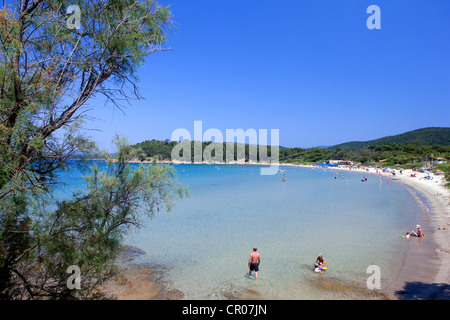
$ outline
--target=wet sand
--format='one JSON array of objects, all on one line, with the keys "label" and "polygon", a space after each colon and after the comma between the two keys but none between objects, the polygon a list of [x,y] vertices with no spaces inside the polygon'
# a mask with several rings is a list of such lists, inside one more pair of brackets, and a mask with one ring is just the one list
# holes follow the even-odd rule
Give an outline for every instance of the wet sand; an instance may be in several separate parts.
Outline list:
[{"label": "wet sand", "polygon": [[131,265],[121,268],[120,274],[112,281],[105,286],[105,292],[113,298],[111,299],[124,300],[178,300],[183,298],[183,293],[176,289],[169,289],[167,286],[162,280],[161,272],[152,268],[139,265]]},{"label": "wet sand", "polygon": [[440,183],[412,178],[405,178],[400,181],[419,192],[418,201],[424,202],[422,196],[426,197],[422,217],[417,217],[418,224],[422,225],[425,234],[425,238],[410,238],[409,248],[405,258],[403,270],[389,290],[389,296],[392,298],[412,300],[421,299],[429,300],[444,299],[450,299],[450,204],[449,190]]},{"label": "wet sand", "polygon": [[[339,297],[338,300],[389,300],[389,297],[385,293],[380,290],[371,290],[364,286],[359,282],[346,280],[325,274],[314,274],[314,277],[306,278],[302,284],[312,288],[320,295],[321,293],[324,297],[328,297],[330,293]],[[236,300],[280,300],[279,296],[261,295],[260,292],[249,287],[238,287],[231,285],[219,295],[221,299]]]},{"label": "wet sand", "polygon": [[183,298],[184,294],[175,288],[171,288],[170,284],[165,281],[164,277],[165,269],[160,266],[149,266],[138,264],[134,262],[135,258],[146,253],[138,248],[130,246],[124,246],[123,250],[116,262],[119,270],[117,276],[104,285],[102,289],[111,299],[124,300],[178,300]]}]

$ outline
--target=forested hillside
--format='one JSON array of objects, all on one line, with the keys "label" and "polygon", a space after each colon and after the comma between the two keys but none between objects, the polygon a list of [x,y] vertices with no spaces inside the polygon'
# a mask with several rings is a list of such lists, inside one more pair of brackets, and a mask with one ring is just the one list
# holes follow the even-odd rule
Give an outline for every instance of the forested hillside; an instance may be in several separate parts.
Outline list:
[{"label": "forested hillside", "polygon": [[384,137],[378,139],[367,141],[357,141],[342,143],[329,148],[333,150],[338,148],[341,150],[353,150],[373,146],[397,144],[405,145],[408,144],[413,145],[428,146],[439,145],[450,146],[450,128],[444,127],[430,127],[428,128],[423,128],[396,135]]},{"label": "forested hillside", "polygon": [[[382,138],[366,142],[351,142],[327,148],[315,147],[317,148],[279,148],[279,158],[280,162],[291,163],[322,163],[329,160],[347,160],[358,163],[367,164],[382,164],[386,166],[402,165],[403,166],[422,166],[426,161],[433,160],[443,162],[450,159],[450,128],[425,128],[394,136]],[[140,160],[152,158],[156,156],[161,160],[170,160],[172,150],[178,143],[167,139],[166,141],[154,140],[149,140],[133,145],[138,151]],[[223,161],[226,161],[226,145],[224,142],[223,147]],[[245,145],[246,160],[248,161],[249,151],[249,145]],[[212,142],[202,142],[202,150],[204,150]],[[237,160],[237,145],[235,145],[233,159]],[[194,156],[193,142],[191,152],[192,161]],[[270,157],[270,145],[268,148],[268,154]]]}]

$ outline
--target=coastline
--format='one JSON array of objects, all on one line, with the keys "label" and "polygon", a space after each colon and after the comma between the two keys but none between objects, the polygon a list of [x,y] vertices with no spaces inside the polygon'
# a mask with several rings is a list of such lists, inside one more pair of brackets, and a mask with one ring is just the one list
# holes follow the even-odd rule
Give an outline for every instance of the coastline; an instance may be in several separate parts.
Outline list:
[{"label": "coastline", "polygon": [[409,243],[409,249],[406,255],[402,272],[392,286],[389,293],[393,298],[408,299],[424,299],[428,300],[443,299],[450,299],[450,207],[449,203],[450,199],[450,192],[441,182],[435,183],[433,181],[419,180],[414,180],[415,178],[407,178],[400,181],[425,197],[428,203],[425,205],[423,217],[417,217],[419,224],[426,226],[424,230],[426,237],[414,239],[416,243]]},{"label": "coastline", "polygon": [[[427,173],[420,173],[409,170],[404,170],[402,175],[397,175],[400,171],[396,170],[395,180],[389,183],[400,183],[409,190],[417,202],[421,205],[423,214],[416,217],[417,223],[421,225],[425,234],[424,238],[412,237],[404,241],[409,241],[407,250],[402,258],[402,268],[394,281],[386,288],[382,289],[388,299],[397,300],[446,300],[450,298],[450,190],[444,185],[446,178],[429,173],[433,180],[426,180]],[[371,167],[352,168],[347,166],[333,167],[333,170],[341,170],[359,172],[374,176],[381,176],[393,179],[392,173]],[[301,167],[318,167],[316,166],[305,166]],[[412,178],[412,174],[417,175]]]},{"label": "coastline", "polygon": [[[421,225],[427,237],[423,238],[412,237],[408,240],[408,248],[399,260],[402,264],[401,270],[392,282],[380,291],[387,299],[396,300],[446,300],[450,298],[450,190],[444,186],[445,177],[426,173],[420,173],[405,169],[400,176],[397,169],[395,179],[389,183],[401,183],[422,207],[422,214],[418,214],[416,218],[417,224]],[[183,293],[176,289],[171,289],[163,282],[164,273],[151,267],[135,264],[130,264],[125,267],[121,267],[121,277],[114,284],[119,287],[109,286],[108,293],[115,295],[118,300],[136,300],[140,299],[153,300],[162,300],[183,299]],[[388,178],[393,178],[393,173],[371,167],[360,167],[338,166],[329,169],[340,171],[352,171],[374,176],[377,180],[381,176]],[[294,167],[321,168],[317,166],[311,165],[282,164],[281,162],[280,167]],[[423,179],[428,175],[432,176],[432,180]],[[256,165],[271,165],[264,163],[256,163]],[[365,299],[372,299],[369,294]],[[242,163],[229,163],[233,164],[244,164]],[[410,176],[414,173],[415,177]]]}]

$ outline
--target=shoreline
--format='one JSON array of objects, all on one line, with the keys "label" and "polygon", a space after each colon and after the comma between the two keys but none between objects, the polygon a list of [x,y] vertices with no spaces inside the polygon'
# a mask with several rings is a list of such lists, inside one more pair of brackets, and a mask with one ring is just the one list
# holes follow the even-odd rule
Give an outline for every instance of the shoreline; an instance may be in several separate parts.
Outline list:
[{"label": "shoreline", "polygon": [[[399,171],[397,168],[394,181],[389,183],[399,182],[409,191],[422,208],[422,214],[416,216],[416,223],[421,225],[425,234],[425,238],[410,237],[408,247],[402,259],[401,271],[387,288],[382,289],[388,298],[394,300],[446,300],[450,298],[450,191],[445,185],[446,181],[444,177],[426,173],[420,173],[409,170],[404,170],[402,175],[398,175]],[[394,178],[393,173],[370,167],[350,168],[346,166],[339,166],[328,169],[359,172],[377,177],[382,176],[386,178]],[[300,167],[321,168],[317,166],[312,166],[300,165]],[[425,179],[429,174],[433,180]],[[413,178],[411,174],[417,174]]]},{"label": "shoreline", "polygon": [[[396,180],[389,183],[401,183],[412,195],[422,208],[422,214],[416,214],[416,223],[421,225],[426,236],[422,238],[411,237],[408,241],[408,248],[400,259],[402,264],[401,270],[387,287],[380,290],[389,300],[450,300],[450,190],[443,184],[446,182],[444,177],[431,174],[414,172],[410,170],[404,170],[402,175],[395,176]],[[113,288],[109,287],[109,293],[116,293],[118,300],[134,300],[138,299],[155,300],[176,300],[183,299],[184,294],[176,289],[170,290],[163,280],[163,274],[154,268],[137,264],[131,264],[120,270],[124,271],[123,276],[126,280],[126,289]],[[346,166],[324,168],[339,171],[352,171],[374,176],[377,180],[382,176],[389,179],[393,177],[392,173],[371,167],[361,167],[357,168]],[[299,167],[325,169],[314,165],[277,164],[281,167]],[[432,176],[432,180],[423,179],[428,175]],[[256,165],[271,165],[258,163]],[[248,164],[234,163],[244,165],[254,165]],[[411,178],[412,173],[417,175]],[[368,295],[367,299],[371,299]]]},{"label": "shoreline", "polygon": [[178,300],[183,299],[184,295],[181,291],[171,287],[164,279],[165,268],[158,266],[153,266],[149,264],[141,264],[135,261],[140,256],[146,254],[143,250],[133,246],[123,245],[122,251],[116,260],[115,264],[118,269],[118,273],[104,284],[101,289],[103,293],[107,295],[107,299],[124,300]]},{"label": "shoreline", "polygon": [[[432,181],[418,180],[409,179],[403,179],[400,181],[425,197],[428,202],[427,204],[422,204],[429,212],[423,212],[422,216],[416,218],[419,224],[423,223],[428,229],[425,233],[425,238],[420,238],[414,239],[416,243],[409,243],[409,249],[405,258],[403,270],[402,274],[396,280],[390,293],[391,295],[395,293],[397,298],[406,299],[424,299],[428,300],[441,299],[450,299],[450,207],[449,203],[450,199],[450,191],[440,182],[432,184]],[[419,194],[419,201],[421,201]]]}]

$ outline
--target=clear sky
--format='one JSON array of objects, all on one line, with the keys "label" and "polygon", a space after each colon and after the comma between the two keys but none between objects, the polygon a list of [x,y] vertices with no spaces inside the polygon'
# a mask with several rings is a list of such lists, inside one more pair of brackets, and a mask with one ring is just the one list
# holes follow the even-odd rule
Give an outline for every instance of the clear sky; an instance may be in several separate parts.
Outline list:
[{"label": "clear sky", "polygon": [[[194,120],[203,121],[203,129],[216,128],[225,133],[225,129],[279,129],[280,145],[290,147],[308,147],[330,145],[356,140],[368,140],[430,126],[450,127],[450,0],[185,0],[161,0],[160,3],[171,5],[177,29],[171,32],[168,44],[174,51],[157,53],[148,57],[146,64],[139,71],[141,94],[146,100],[132,102],[125,110],[125,114],[103,106],[102,101],[92,101],[90,106],[95,108],[89,114],[97,119],[86,123],[86,127],[101,130],[88,132],[102,147],[109,148],[111,139],[116,132],[127,135],[132,144],[149,139],[168,139],[176,128],[186,128],[193,134]],[[381,29],[369,30],[365,24],[370,15],[366,11],[370,5],[378,5],[381,10]]]}]

